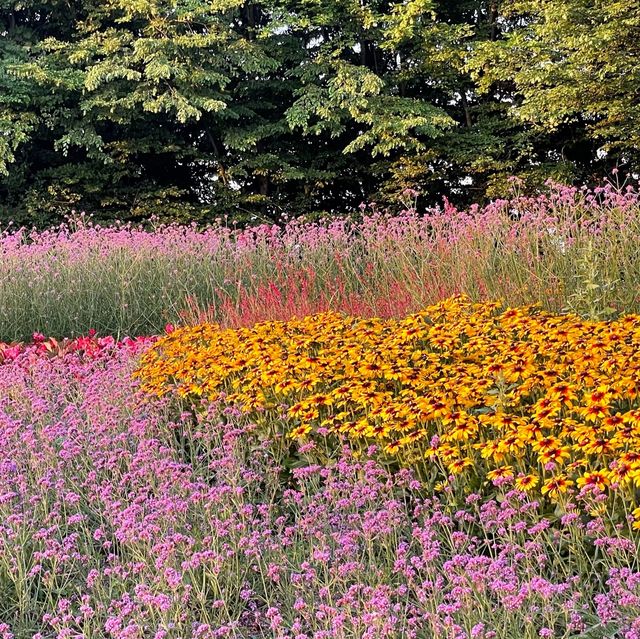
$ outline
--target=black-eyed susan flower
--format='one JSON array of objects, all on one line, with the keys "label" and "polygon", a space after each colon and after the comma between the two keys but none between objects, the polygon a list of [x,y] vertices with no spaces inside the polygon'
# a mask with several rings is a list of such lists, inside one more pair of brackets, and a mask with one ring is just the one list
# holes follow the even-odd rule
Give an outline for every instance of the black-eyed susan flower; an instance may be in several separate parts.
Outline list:
[{"label": "black-eyed susan flower", "polygon": [[566,493],[574,483],[574,482],[564,475],[558,475],[546,480],[542,486],[541,491],[543,495],[547,495],[552,498],[556,498],[561,495]]},{"label": "black-eyed susan flower", "polygon": [[[612,484],[640,484],[640,409],[638,402],[640,374],[638,321],[588,322],[571,315],[556,315],[525,307],[500,312],[497,304],[475,304],[458,296],[405,318],[384,320],[355,318],[331,312],[283,322],[264,322],[253,327],[233,330],[210,324],[175,329],[144,354],[138,373],[145,391],[163,396],[172,392],[201,406],[204,399],[235,406],[256,422],[310,438],[327,429],[360,450],[373,442],[404,463],[422,463],[448,473],[475,473],[484,478],[499,477],[506,467],[518,468],[521,485],[555,498],[579,480],[581,487],[589,473],[606,471]],[[561,465],[564,474],[550,477]]]},{"label": "black-eyed susan flower", "polygon": [[578,478],[576,483],[579,488],[594,487],[603,492],[610,483],[609,473],[605,471],[588,471]]},{"label": "black-eyed susan flower", "polygon": [[526,475],[522,475],[516,478],[515,483],[516,488],[524,492],[528,492],[534,489],[538,485],[540,480],[538,475],[533,474]]}]

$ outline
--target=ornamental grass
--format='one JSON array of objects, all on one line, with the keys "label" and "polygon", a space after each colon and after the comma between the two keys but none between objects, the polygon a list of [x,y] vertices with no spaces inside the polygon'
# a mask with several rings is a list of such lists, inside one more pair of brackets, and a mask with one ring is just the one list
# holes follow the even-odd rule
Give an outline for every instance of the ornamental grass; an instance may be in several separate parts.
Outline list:
[{"label": "ornamental grass", "polygon": [[207,228],[180,225],[136,227],[124,224],[100,228],[85,217],[47,231],[10,230],[0,233],[0,341],[28,340],[35,331],[58,338],[84,336],[90,329],[116,337],[160,334],[166,323],[208,320],[235,327],[334,310],[360,316],[400,317],[462,292],[476,301],[507,299],[512,306],[536,303],[553,312],[571,311],[596,320],[627,312],[640,313],[638,242],[640,231],[640,196],[634,186],[607,185],[592,190],[554,185],[533,198],[514,193],[513,197],[460,211],[449,202],[418,212],[409,201],[405,211],[387,214],[371,206],[345,216],[316,221],[295,219],[237,229],[215,220]]}]

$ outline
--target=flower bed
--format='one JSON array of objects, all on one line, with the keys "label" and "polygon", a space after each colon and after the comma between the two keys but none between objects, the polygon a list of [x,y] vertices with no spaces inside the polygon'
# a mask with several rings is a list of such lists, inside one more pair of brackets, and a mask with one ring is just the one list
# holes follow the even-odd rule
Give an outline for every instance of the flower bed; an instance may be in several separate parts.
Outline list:
[{"label": "flower bed", "polygon": [[409,639],[606,638],[638,639],[640,631],[640,576],[637,563],[638,539],[604,513],[588,515],[593,497],[575,495],[559,519],[546,515],[540,501],[501,483],[489,499],[472,491],[460,504],[449,485],[438,495],[428,494],[409,470],[390,472],[373,459],[342,450],[329,465],[307,465],[287,471],[261,429],[236,410],[210,403],[197,414],[174,412],[169,400],[144,397],[131,377],[140,349],[106,349],[93,358],[78,352],[33,359],[26,353],[0,367],[0,635],[4,639],[67,639],[83,637],[114,639],[254,639],[258,637],[277,639]]},{"label": "flower bed", "polygon": [[626,316],[614,321],[586,321],[572,315],[555,315],[530,308],[499,309],[498,304],[474,304],[463,298],[454,298],[399,320],[362,319],[331,313],[285,322],[266,322],[249,329],[223,330],[211,324],[182,328],[163,338],[144,355],[139,373],[145,390],[160,395],[173,393],[186,398],[219,401],[239,408],[270,432],[285,434],[296,440],[321,442],[329,453],[343,437],[355,451],[376,444],[382,449],[384,460],[414,468],[425,481],[440,482],[459,477],[458,485],[476,489],[484,480],[513,480],[517,488],[557,500],[575,487],[617,492],[630,510],[636,507],[636,490],[640,482],[640,359],[640,317]]}]

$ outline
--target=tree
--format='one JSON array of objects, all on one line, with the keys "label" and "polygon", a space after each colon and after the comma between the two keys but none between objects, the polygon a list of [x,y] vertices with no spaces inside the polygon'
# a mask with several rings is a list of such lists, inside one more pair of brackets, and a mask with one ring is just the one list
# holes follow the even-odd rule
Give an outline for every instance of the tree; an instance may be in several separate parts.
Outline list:
[{"label": "tree", "polygon": [[[196,216],[216,197],[229,198],[227,160],[221,147],[221,134],[229,122],[241,118],[247,106],[231,100],[229,88],[251,74],[259,77],[276,68],[278,63],[263,48],[238,32],[233,25],[244,3],[224,0],[217,3],[111,0],[98,3],[78,0],[71,8],[42,3],[29,12],[9,12],[10,27],[25,34],[20,38],[8,38],[18,52],[3,58],[3,76],[13,82],[10,93],[17,93],[16,86],[23,87],[24,100],[12,109],[11,119],[22,138],[0,156],[7,162],[14,159],[18,144],[22,144],[24,197],[26,211],[51,212],[60,200],[63,209],[73,204],[95,208],[104,216],[121,215],[125,209],[133,219],[167,211],[171,217],[185,218]],[[50,21],[42,11],[46,8],[59,19]],[[31,128],[17,129],[25,121]]]},{"label": "tree", "polygon": [[497,84],[509,83],[514,87],[509,112],[536,134],[549,137],[554,143],[549,152],[551,158],[571,165],[578,179],[585,180],[601,174],[605,170],[604,157],[609,166],[615,162],[637,169],[640,150],[640,75],[638,71],[640,56],[640,5],[634,0],[603,1],[599,0],[508,0],[503,3],[503,13],[510,26],[501,39],[483,43],[477,47],[470,65],[479,90],[488,95]]},{"label": "tree", "polygon": [[638,168],[640,80],[637,70],[640,10],[632,0],[599,1],[575,0],[269,0],[0,0],[0,219],[44,224],[76,209],[88,210],[100,218],[202,220],[225,214],[245,218],[277,219],[281,213],[344,212],[372,199],[389,206],[399,202],[405,189],[419,189],[423,204],[435,204],[444,194],[461,205],[506,194],[509,175],[523,176],[533,187],[548,179],[591,181],[615,162]]}]

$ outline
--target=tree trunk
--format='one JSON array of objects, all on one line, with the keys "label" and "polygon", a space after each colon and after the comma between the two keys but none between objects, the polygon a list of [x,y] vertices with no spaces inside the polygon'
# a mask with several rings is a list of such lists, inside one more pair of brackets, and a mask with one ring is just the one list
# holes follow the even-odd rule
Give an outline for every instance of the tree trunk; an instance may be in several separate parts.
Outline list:
[{"label": "tree trunk", "polygon": [[463,88],[461,91],[461,102],[464,112],[465,116],[465,120],[467,128],[471,128],[473,125],[471,114],[468,102],[466,95],[466,90]]},{"label": "tree trunk", "polygon": [[494,42],[497,38],[498,32],[498,25],[497,23],[499,15],[498,6],[498,2],[495,0],[490,3],[489,12],[490,34],[490,40]]}]

